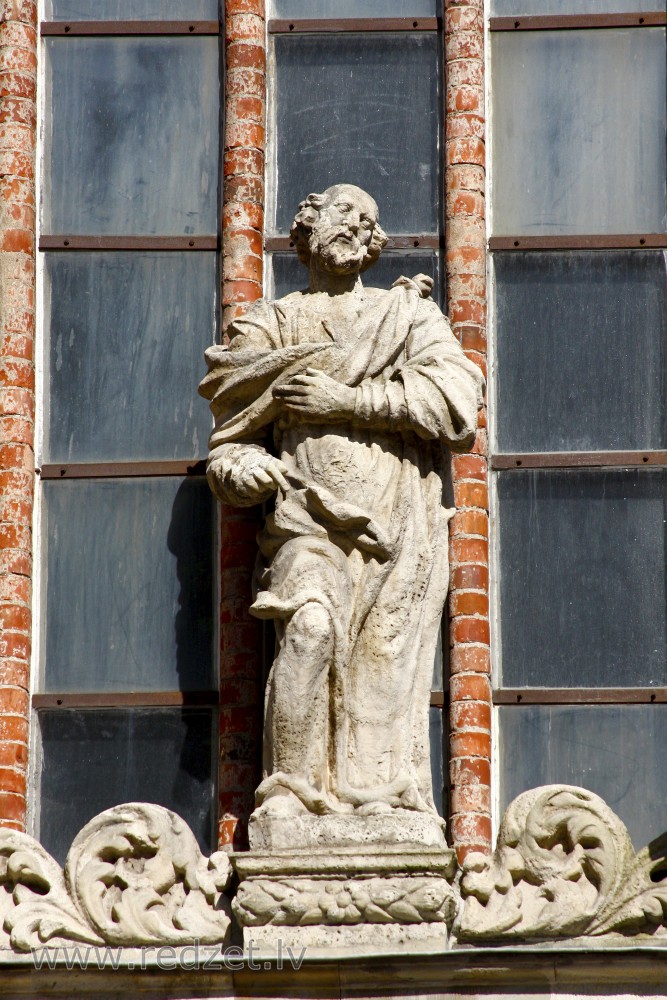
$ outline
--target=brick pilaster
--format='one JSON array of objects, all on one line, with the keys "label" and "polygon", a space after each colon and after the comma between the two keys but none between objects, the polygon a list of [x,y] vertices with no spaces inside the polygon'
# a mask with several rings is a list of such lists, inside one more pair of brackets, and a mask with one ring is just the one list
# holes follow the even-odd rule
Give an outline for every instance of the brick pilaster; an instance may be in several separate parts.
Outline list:
[{"label": "brick pilaster", "polygon": [[[486,411],[480,412],[480,427],[472,454],[457,456],[452,461],[457,512],[451,523],[450,540],[451,589],[449,597],[451,662],[450,699],[450,736],[451,838],[461,861],[470,850],[489,851],[491,839],[491,794],[490,783],[491,741],[491,701],[489,635],[488,510]],[[484,0],[445,0],[446,106],[446,256],[448,315],[467,356],[486,372],[486,280],[484,61]]]},{"label": "brick pilaster", "polygon": [[264,0],[227,0],[225,33],[226,67],[223,232],[223,306],[224,326],[248,304],[262,296],[263,264],[266,61]]},{"label": "brick pilaster", "polygon": [[34,371],[33,360],[35,281],[35,206],[34,165],[36,106],[36,0],[1,0],[0,29],[0,825],[25,830],[29,708],[29,675],[31,642],[32,523],[34,480]]},{"label": "brick pilaster", "polygon": [[[223,329],[253,301],[261,297],[263,286],[263,253],[266,61],[264,0],[226,0],[226,86],[223,215]],[[248,614],[252,572],[256,551],[255,537],[261,521],[259,509],[239,510],[222,506],[221,515],[221,684],[219,795],[219,844],[242,848],[246,845],[247,821],[254,804],[254,791],[260,776],[261,741],[262,625]]]}]

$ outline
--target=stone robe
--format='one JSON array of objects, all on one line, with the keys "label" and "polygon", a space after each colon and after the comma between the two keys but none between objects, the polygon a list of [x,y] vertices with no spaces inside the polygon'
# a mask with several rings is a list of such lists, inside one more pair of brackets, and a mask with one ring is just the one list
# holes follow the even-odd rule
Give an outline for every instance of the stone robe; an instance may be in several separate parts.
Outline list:
[{"label": "stone robe", "polygon": [[[326,293],[297,292],[275,302],[259,301],[232,325],[230,348],[214,347],[207,352],[209,372],[199,391],[210,400],[215,420],[208,468],[218,467],[212,486],[223,501],[236,506],[256,502],[234,483],[234,471],[260,447],[273,452],[286,464],[291,490],[277,492],[275,509],[261,534],[254,616],[276,620],[279,651],[286,621],[307,602],[316,601],[328,611],[334,631],[333,661],[323,682],[312,687],[313,710],[319,713],[318,738],[308,750],[308,782],[298,780],[281,769],[280,733],[272,731],[272,684],[280,663],[280,651],[267,686],[265,734],[265,780],[258,791],[258,802],[277,783],[293,790],[311,811],[350,811],[369,802],[433,812],[428,726],[431,680],[442,611],[448,588],[448,522],[455,510],[445,505],[445,485],[449,476],[449,450],[468,450],[473,443],[483,384],[481,373],[465,356],[440,310],[410,279],[400,279],[391,290],[365,289],[358,319],[336,321]],[[271,390],[311,366],[358,390],[354,418],[345,421],[317,423],[284,411]]]}]

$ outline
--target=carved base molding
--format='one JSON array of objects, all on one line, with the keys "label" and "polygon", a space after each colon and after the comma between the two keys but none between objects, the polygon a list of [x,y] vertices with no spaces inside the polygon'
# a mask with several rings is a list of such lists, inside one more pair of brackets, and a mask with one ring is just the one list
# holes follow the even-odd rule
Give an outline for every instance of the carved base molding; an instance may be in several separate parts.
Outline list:
[{"label": "carved base molding", "polygon": [[[448,950],[478,944],[516,944],[569,939],[573,948],[584,942],[614,949],[620,941],[667,946],[667,834],[636,854],[624,824],[599,797],[582,788],[554,784],[525,792],[512,802],[503,818],[494,855],[469,854],[458,872],[453,852],[443,848],[406,844],[380,845],[360,840],[356,847],[332,846],[203,856],[189,827],[175,813],[154,804],[128,803],[103,812],[88,823],[73,842],[63,870],[34,839],[17,831],[0,828],[0,958],[64,944],[107,945],[122,949],[146,946],[227,945],[233,911],[246,943],[271,952],[278,947],[381,950],[404,945],[413,950]],[[229,886],[234,869],[240,881],[234,899]],[[373,820],[369,829],[375,839],[381,825]]]},{"label": "carved base molding", "polygon": [[266,853],[254,852],[232,855],[232,862],[240,882],[233,904],[234,915],[242,928],[246,947],[251,940],[257,948],[270,951],[277,944],[294,947],[329,947],[398,944],[418,941],[443,948],[447,946],[449,929],[457,911],[457,895],[452,884],[457,869],[454,852],[446,850],[385,850],[360,847],[356,850],[350,849]]}]

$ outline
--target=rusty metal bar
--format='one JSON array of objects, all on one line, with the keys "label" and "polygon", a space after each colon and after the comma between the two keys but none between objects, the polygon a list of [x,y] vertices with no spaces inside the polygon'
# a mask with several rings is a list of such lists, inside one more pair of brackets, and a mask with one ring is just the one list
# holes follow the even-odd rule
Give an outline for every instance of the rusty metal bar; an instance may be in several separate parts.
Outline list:
[{"label": "rusty metal bar", "polygon": [[443,708],[445,704],[445,696],[443,691],[431,691],[430,698],[430,706],[433,707]]},{"label": "rusty metal bar", "polygon": [[220,703],[218,691],[214,690],[198,691],[118,692],[91,693],[87,692],[36,694],[32,695],[32,705],[34,709],[65,708],[103,708],[193,706],[214,706]]},{"label": "rusty metal bar", "polygon": [[182,251],[203,250],[214,251],[218,249],[218,237],[214,235],[186,236],[113,236],[71,235],[63,234],[41,236],[39,242],[39,251],[60,250],[101,250],[134,251],[146,250],[153,251]]},{"label": "rusty metal bar", "polygon": [[150,477],[167,476],[181,476],[196,477],[205,475],[205,460],[192,459],[179,461],[115,462],[111,463],[75,463],[45,464],[36,470],[43,480]]},{"label": "rusty metal bar", "polygon": [[571,705],[604,704],[638,704],[667,703],[667,687],[659,688],[553,688],[549,689],[535,688],[503,688],[493,692],[493,704],[498,705]]},{"label": "rusty metal bar", "polygon": [[667,451],[645,451],[562,452],[550,453],[533,453],[497,454],[492,457],[491,463],[493,470],[525,469],[599,467],[622,467],[667,466]]},{"label": "rusty metal bar", "polygon": [[654,234],[647,234],[547,236],[501,236],[491,237],[488,242],[489,251],[540,250],[655,249],[667,248],[667,234]]},{"label": "rusty metal bar", "polygon": [[268,22],[268,34],[282,34],[348,32],[386,32],[409,31],[437,31],[440,24],[438,17],[401,17],[399,18],[355,18],[333,19],[273,19]]},{"label": "rusty metal bar", "polygon": [[[410,235],[389,236],[385,250],[438,249],[443,245],[443,240],[439,235],[417,234]],[[267,252],[289,251],[294,249],[294,245],[289,236],[274,236],[265,238],[264,247]]]},{"label": "rusty metal bar", "polygon": [[635,27],[661,26],[667,24],[667,13],[663,11],[648,11],[637,13],[617,13],[550,15],[507,16],[490,18],[489,23],[491,32],[512,31],[558,30],[569,29]]},{"label": "rusty metal bar", "polygon": [[43,21],[40,25],[40,34],[45,37],[104,36],[148,35],[218,35],[220,31],[220,22],[215,20],[204,21],[186,20],[154,21],[125,20],[121,21],[73,21],[63,22]]}]

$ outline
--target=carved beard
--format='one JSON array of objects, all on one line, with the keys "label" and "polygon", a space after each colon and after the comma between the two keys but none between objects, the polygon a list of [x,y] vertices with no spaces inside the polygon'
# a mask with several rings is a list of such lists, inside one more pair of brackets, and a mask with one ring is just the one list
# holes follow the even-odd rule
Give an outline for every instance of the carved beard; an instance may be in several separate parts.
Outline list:
[{"label": "carved beard", "polygon": [[359,269],[367,254],[367,249],[356,236],[344,227],[321,224],[315,223],[309,238],[309,248],[312,256],[317,258],[322,269],[334,273],[346,273]]}]

